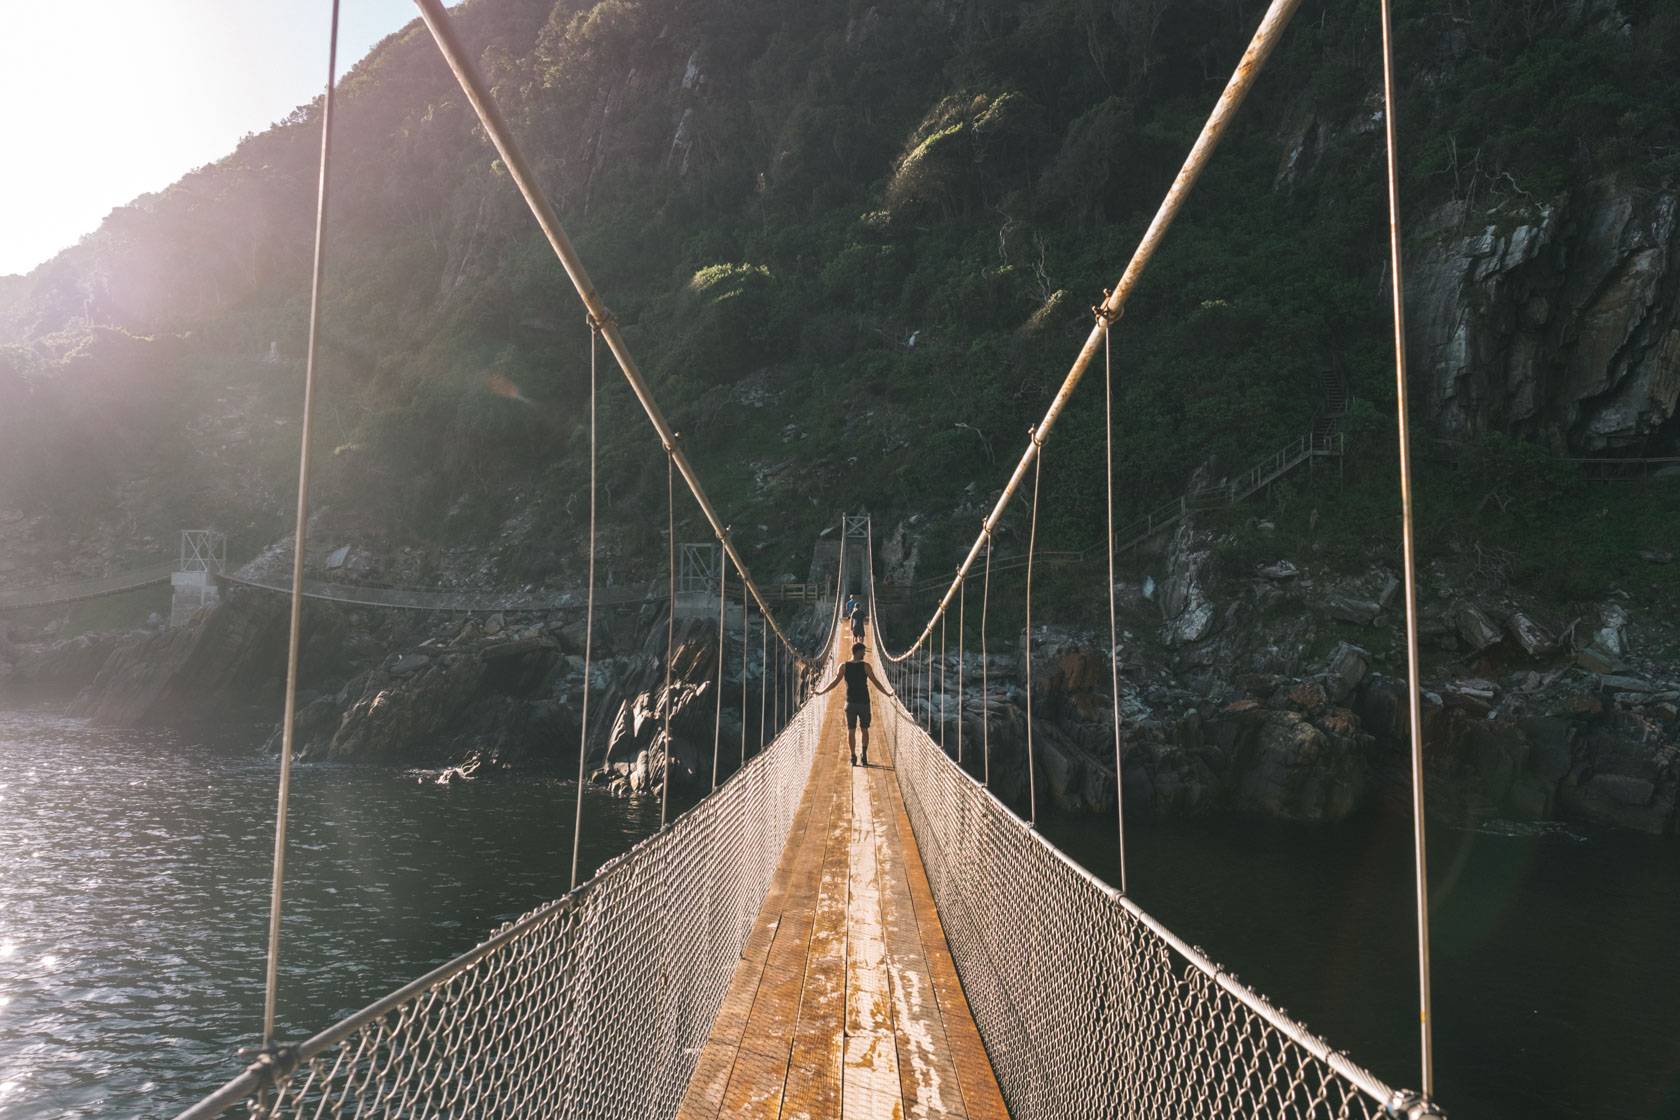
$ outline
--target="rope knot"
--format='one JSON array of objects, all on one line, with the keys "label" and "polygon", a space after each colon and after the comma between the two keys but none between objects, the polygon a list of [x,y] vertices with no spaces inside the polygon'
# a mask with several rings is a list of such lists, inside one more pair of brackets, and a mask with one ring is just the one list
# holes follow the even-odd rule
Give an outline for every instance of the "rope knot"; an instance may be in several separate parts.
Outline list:
[{"label": "rope knot", "polygon": [[1093,306],[1091,310],[1099,325],[1111,325],[1123,316],[1125,307],[1110,310],[1106,304],[1112,296],[1112,290],[1105,288],[1103,291],[1104,299],[1103,303]]},{"label": "rope knot", "polygon": [[614,313],[607,311],[604,316],[598,319],[593,312],[586,312],[587,323],[592,333],[599,336],[605,328],[618,324],[618,317]]}]

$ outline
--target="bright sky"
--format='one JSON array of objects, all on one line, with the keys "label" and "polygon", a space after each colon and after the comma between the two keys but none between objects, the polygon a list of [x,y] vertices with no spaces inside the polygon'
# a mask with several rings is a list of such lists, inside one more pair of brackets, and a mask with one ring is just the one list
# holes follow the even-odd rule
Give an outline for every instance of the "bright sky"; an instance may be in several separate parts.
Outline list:
[{"label": "bright sky", "polygon": [[[28,271],[95,229],[111,209],[166,186],[191,169],[229,154],[246,132],[259,132],[324,90],[332,0],[0,0],[0,275]],[[386,35],[419,16],[413,0],[340,0],[340,76]]]}]

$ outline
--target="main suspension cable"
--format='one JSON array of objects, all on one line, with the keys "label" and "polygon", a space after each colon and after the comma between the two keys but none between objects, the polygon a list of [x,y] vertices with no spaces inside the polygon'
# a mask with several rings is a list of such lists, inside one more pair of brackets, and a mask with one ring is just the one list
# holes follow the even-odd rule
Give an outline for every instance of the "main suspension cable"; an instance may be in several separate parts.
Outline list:
[{"label": "main suspension cable", "polygon": [[590,315],[600,326],[601,337],[613,355],[708,523],[721,540],[723,550],[749,587],[749,591],[790,656],[802,656],[768,609],[768,604],[727,532],[724,524],[677,439],[620,332],[616,317],[607,309],[582,262],[512,134],[506,120],[448,14],[442,0],[415,0],[424,22],[479,119],[485,133],[498,152],[510,178],[521,193]]},{"label": "main suspension cable", "polygon": [[1415,553],[1402,270],[1395,129],[1390,0],[1381,0],[1384,104],[1392,306],[1395,342],[1399,465],[1401,489],[1404,586],[1407,625],[1408,707],[1410,733],[1414,832],[1421,1050],[1421,1092],[1426,1099],[1434,1099],[1433,1072],[1427,864],[1426,851],[1418,626],[1415,584]]},{"label": "main suspension cable", "polygon": [[580,847],[589,721],[589,699],[592,682],[592,643],[594,624],[595,569],[597,546],[596,504],[597,494],[597,359],[600,330],[598,321],[590,314],[589,435],[589,520],[585,643],[576,805],[571,866],[571,889],[575,889],[578,881]]},{"label": "main suspension cable", "polygon": [[908,656],[931,638],[933,627],[977,558],[990,529],[994,529],[1023,480],[1096,353],[1098,343],[1108,332],[1111,322],[1122,315],[1127,302],[1241,104],[1263,68],[1301,0],[1273,0],[1249,44],[1138,245],[1120,280],[1101,305],[1105,314],[1099,317],[1041,421],[1035,426],[1036,438],[1030,441],[937,609],[910,647],[896,656],[882,649],[883,656],[895,661]]},{"label": "main suspension cable", "polygon": [[290,624],[271,891],[271,898],[262,1036],[264,1049],[272,1045],[277,1003],[279,948],[291,764],[295,733],[295,715],[301,639],[302,592],[306,550],[314,394],[316,379],[322,292],[339,19],[339,2],[333,0],[329,44],[328,72],[323,104],[322,134],[303,407],[290,612]]}]

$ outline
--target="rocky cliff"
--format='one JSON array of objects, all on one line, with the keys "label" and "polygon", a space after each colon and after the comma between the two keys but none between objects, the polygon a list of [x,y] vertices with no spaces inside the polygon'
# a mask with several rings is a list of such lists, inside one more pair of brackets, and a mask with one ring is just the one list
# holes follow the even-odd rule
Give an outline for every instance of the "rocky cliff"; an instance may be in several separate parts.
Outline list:
[{"label": "rocky cliff", "polygon": [[1463,201],[1448,202],[1416,225],[1410,236],[1406,296],[1412,372],[1434,435],[1460,442],[1491,430],[1540,441],[1559,456],[1615,452],[1656,456],[1680,454],[1680,243],[1675,237],[1678,195],[1606,181],[1589,184],[1549,204],[1507,205],[1475,212]]}]

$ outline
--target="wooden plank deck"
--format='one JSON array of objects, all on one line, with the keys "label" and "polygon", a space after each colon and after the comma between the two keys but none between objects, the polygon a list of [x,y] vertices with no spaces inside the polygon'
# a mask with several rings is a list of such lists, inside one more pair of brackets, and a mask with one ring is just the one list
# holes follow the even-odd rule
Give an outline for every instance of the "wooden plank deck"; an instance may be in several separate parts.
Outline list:
[{"label": "wooden plank deck", "polygon": [[841,687],[815,702],[828,704],[814,768],[769,892],[679,1112],[681,1120],[752,1118],[791,1120],[994,1120],[1008,1115],[957,977],[900,794],[881,727],[871,737],[869,767],[849,766]]}]

